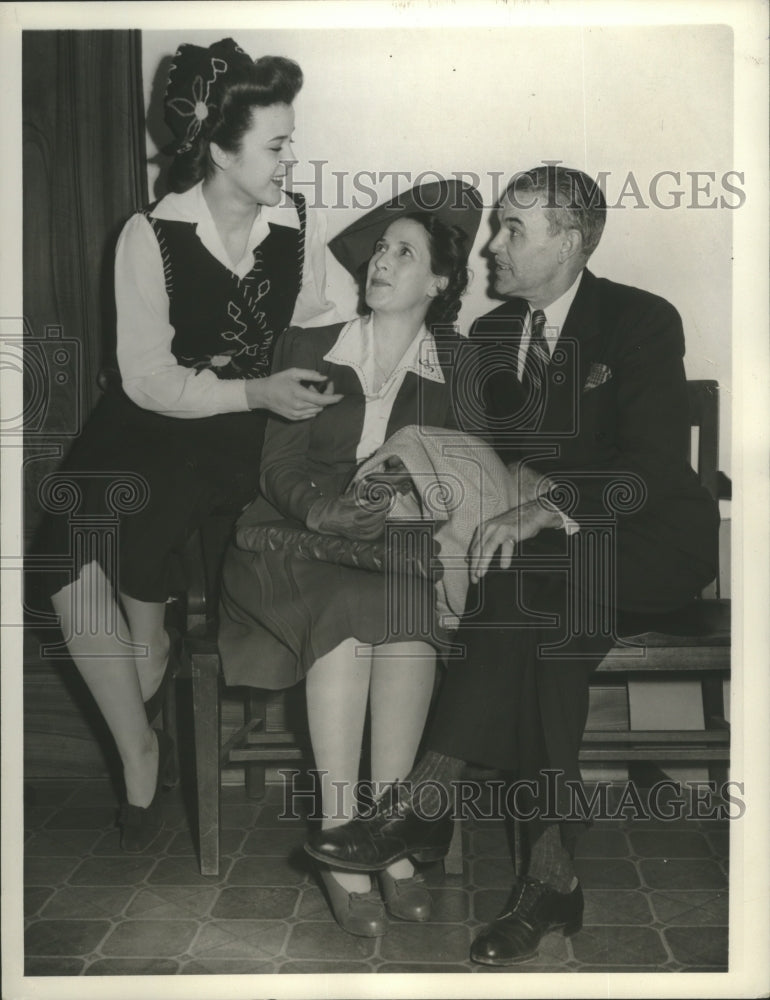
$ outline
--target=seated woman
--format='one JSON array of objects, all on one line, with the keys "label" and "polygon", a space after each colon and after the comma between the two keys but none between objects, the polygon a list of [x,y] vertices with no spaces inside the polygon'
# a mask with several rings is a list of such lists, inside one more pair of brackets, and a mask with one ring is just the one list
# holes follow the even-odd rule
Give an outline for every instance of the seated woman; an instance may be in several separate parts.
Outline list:
[{"label": "seated woman", "polygon": [[[275,351],[277,369],[295,366],[319,371],[330,379],[326,390],[341,394],[343,399],[311,420],[294,423],[270,420],[262,456],[261,497],[242,515],[239,526],[274,520],[277,512],[292,523],[324,533],[369,541],[384,534],[385,513],[363,509],[346,489],[356,469],[397,429],[420,422],[439,427],[451,425],[449,370],[443,368],[436,343],[456,319],[468,279],[467,256],[480,222],[481,201],[474,189],[443,182],[441,192],[419,188],[401,196],[396,208],[376,209],[329,245],[354,275],[358,264],[345,235],[374,247],[366,274],[365,299],[370,315],[343,324],[307,331],[290,327]],[[223,571],[220,645],[226,682],[276,689],[292,685],[305,677],[310,736],[320,782],[324,829],[344,823],[353,814],[367,701],[371,712],[371,781],[394,782],[409,772],[419,743],[434,688],[435,648],[400,621],[386,623],[386,574],[298,557],[289,550],[254,552],[230,546]],[[336,920],[347,932],[376,937],[386,931],[385,908],[368,875],[325,870],[320,873]],[[406,859],[380,873],[380,885],[388,911],[404,920],[427,920],[431,898]],[[412,211],[421,204],[438,206],[430,211]]]}]

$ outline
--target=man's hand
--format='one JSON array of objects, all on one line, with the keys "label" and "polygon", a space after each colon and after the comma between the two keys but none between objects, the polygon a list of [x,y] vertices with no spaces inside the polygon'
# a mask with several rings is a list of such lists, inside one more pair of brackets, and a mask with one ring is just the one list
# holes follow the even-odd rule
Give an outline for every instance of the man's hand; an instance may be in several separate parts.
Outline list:
[{"label": "man's hand", "polygon": [[521,461],[509,463],[507,467],[509,473],[513,479],[519,504],[523,504],[544,495],[553,487],[554,483],[549,477]]},{"label": "man's hand", "polygon": [[374,541],[384,534],[387,510],[369,510],[359,504],[353,495],[343,495],[338,497],[321,497],[312,504],[306,517],[307,528],[324,534],[339,535],[358,541]]},{"label": "man's hand", "polygon": [[476,583],[486,574],[494,554],[500,549],[500,565],[504,570],[510,567],[516,544],[536,535],[545,528],[561,528],[563,524],[560,514],[541,505],[540,501],[532,500],[487,521],[476,530],[469,549],[469,570],[471,582]]}]

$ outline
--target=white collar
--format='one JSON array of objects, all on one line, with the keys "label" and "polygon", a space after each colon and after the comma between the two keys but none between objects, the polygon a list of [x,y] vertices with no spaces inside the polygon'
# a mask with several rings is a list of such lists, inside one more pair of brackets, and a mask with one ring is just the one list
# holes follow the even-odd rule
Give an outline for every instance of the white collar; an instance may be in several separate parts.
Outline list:
[{"label": "white collar", "polygon": [[223,264],[240,275],[244,268],[247,274],[253,265],[253,250],[262,243],[269,233],[271,224],[297,229],[301,226],[294,202],[286,196],[285,200],[277,206],[260,206],[251,228],[243,256],[235,269],[225,250],[203,193],[201,181],[183,193],[168,193],[149,214],[158,219],[193,223],[196,227],[196,234],[206,248]]},{"label": "white collar", "polygon": [[563,329],[566,319],[579,287],[585,269],[581,269],[571,286],[558,298],[543,310],[546,318],[546,329],[553,332],[554,339],[558,339]]},{"label": "white collar", "polygon": [[[371,395],[375,376],[374,351],[374,328],[373,315],[358,317],[345,324],[334,344],[324,357],[326,361],[351,367],[357,372],[365,394]],[[423,324],[391,374],[377,394],[381,394],[396,378],[402,379],[406,372],[410,371],[425,379],[444,384],[445,380],[438,359],[438,353],[434,337]]]}]

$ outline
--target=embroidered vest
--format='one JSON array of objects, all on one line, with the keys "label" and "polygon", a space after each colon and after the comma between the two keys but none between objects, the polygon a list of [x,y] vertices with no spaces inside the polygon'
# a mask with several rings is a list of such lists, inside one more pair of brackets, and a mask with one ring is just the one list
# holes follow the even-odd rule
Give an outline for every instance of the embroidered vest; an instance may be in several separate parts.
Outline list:
[{"label": "embroidered vest", "polygon": [[198,370],[211,369],[220,379],[263,377],[269,374],[276,340],[290,322],[301,285],[305,247],[306,209],[304,196],[287,192],[296,207],[300,223],[299,230],[270,223],[269,235],[253,250],[254,266],[244,278],[239,278],[212,256],[196,236],[194,223],[152,218],[149,207],[144,213],[155,233],[162,256],[166,289],[170,302],[170,322],[175,331],[170,349],[180,365]]}]

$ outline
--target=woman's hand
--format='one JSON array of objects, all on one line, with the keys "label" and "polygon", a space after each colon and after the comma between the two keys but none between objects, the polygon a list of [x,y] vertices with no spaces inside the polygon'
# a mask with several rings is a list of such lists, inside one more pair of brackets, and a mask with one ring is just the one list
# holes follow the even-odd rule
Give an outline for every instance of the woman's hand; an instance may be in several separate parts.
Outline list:
[{"label": "woman's hand", "polygon": [[306,516],[306,523],[309,529],[325,534],[338,535],[358,541],[373,541],[381,537],[384,532],[387,510],[370,510],[363,506],[352,495],[344,495],[337,497],[321,497],[312,504]]},{"label": "woman's hand", "polygon": [[[325,407],[339,402],[343,397],[339,394],[335,394],[333,385],[326,377],[315,371],[297,368],[290,368],[264,378],[246,380],[246,397],[250,409],[266,409],[289,420],[295,421],[304,420],[315,416]],[[322,392],[313,387],[305,387],[302,382],[317,383],[327,383]]]},{"label": "woman's hand", "polygon": [[545,528],[562,528],[562,519],[558,511],[546,508],[537,499],[517,507],[487,521],[476,530],[469,549],[469,570],[471,582],[476,584],[487,572],[495,552],[500,549],[500,565],[504,570],[510,567],[516,544],[536,535]]}]

